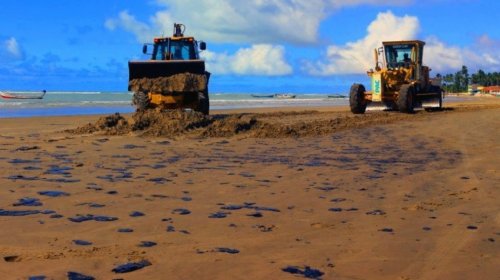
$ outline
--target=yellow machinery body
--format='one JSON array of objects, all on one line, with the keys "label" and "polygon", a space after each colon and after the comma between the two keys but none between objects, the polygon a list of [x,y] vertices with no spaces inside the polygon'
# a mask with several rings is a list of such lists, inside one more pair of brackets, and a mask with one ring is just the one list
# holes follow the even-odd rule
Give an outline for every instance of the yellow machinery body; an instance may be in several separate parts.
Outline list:
[{"label": "yellow machinery body", "polygon": [[149,92],[148,95],[150,102],[151,107],[154,108],[170,109],[187,108],[196,109],[199,105],[198,94],[192,92],[165,94],[163,93]]},{"label": "yellow machinery body", "polygon": [[383,42],[383,47],[375,50],[375,70],[370,70],[367,73],[371,80],[371,91],[366,91],[363,85],[359,84],[355,84],[351,87],[350,98],[351,111],[354,113],[364,113],[367,106],[376,110],[383,109],[395,109],[404,112],[413,112],[413,109],[420,106],[426,108],[441,108],[442,104],[442,91],[440,85],[429,78],[430,68],[422,65],[424,41],[413,40],[411,41],[399,41]]},{"label": "yellow machinery body", "polygon": [[[209,114],[209,105],[208,86],[210,75],[205,69],[205,63],[200,57],[199,53],[207,48],[205,42],[197,41],[192,37],[184,36],[185,25],[175,23],[173,36],[154,38],[153,44],[144,44],[143,53],[151,57],[147,60],[129,61],[129,91],[134,91],[133,102],[139,112],[152,108],[170,109],[189,108],[204,114]],[[153,46],[152,51],[148,54],[148,46]]]}]

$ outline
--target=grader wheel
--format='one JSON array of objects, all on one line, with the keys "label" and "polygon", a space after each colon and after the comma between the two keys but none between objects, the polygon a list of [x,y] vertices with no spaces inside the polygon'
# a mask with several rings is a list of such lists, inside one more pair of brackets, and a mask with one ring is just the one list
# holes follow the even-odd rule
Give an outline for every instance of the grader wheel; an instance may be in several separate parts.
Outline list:
[{"label": "grader wheel", "polygon": [[355,114],[364,114],[366,110],[367,104],[365,100],[365,87],[361,84],[354,84],[351,86],[350,93],[350,98],[349,100],[351,112]]},{"label": "grader wheel", "polygon": [[397,101],[397,105],[401,113],[414,113],[415,101],[415,94],[413,86],[408,84],[404,84],[406,85],[402,85],[400,89],[399,94]]}]

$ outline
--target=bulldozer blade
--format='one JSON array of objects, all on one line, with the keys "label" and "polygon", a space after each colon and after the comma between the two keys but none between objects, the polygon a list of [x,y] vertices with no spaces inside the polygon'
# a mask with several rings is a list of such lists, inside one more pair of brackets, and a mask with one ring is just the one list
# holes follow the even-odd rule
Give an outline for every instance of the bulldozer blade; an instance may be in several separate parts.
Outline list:
[{"label": "bulldozer blade", "polygon": [[184,61],[180,60],[151,60],[147,61],[129,61],[129,81],[137,79],[147,78],[152,79],[162,77],[168,77],[177,74],[184,73],[201,74],[205,74],[205,65],[204,61],[200,60],[188,60]]}]

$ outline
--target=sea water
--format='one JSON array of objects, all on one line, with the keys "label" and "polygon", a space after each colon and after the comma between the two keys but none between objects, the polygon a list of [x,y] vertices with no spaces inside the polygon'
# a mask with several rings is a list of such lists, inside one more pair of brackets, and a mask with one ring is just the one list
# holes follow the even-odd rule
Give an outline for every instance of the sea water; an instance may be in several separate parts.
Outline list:
[{"label": "sea water", "polygon": [[[21,117],[46,116],[83,115],[95,114],[130,113],[135,111],[135,107],[131,104],[132,96],[132,92],[66,92],[48,91],[43,99],[4,99],[0,98],[0,118]],[[259,98],[253,97],[251,93],[246,94],[240,93],[236,94],[228,93],[210,93],[210,110],[257,108],[298,107],[346,106],[348,105],[348,98],[341,95],[329,94],[297,94],[295,98],[291,99],[265,98]],[[24,92],[12,92],[11,93],[21,94]]]}]

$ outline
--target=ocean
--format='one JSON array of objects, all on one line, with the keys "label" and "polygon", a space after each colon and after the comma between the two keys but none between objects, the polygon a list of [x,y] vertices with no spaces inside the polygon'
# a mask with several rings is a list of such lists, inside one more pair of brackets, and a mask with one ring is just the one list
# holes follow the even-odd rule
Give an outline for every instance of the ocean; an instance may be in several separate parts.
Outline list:
[{"label": "ocean", "polygon": [[[121,113],[132,113],[136,109],[131,105],[132,93],[128,92],[78,92],[48,91],[43,99],[29,99],[25,100],[17,99],[6,99],[0,98],[0,118],[9,118],[43,116],[83,115]],[[257,98],[252,96],[252,94],[212,93],[210,95],[210,110],[257,108],[294,107],[348,106],[348,98],[341,95],[329,94],[296,94],[296,97],[292,99],[268,98]],[[16,94],[29,93],[33,94],[35,92],[20,92],[8,91]],[[262,96],[267,94],[253,94]]]}]

